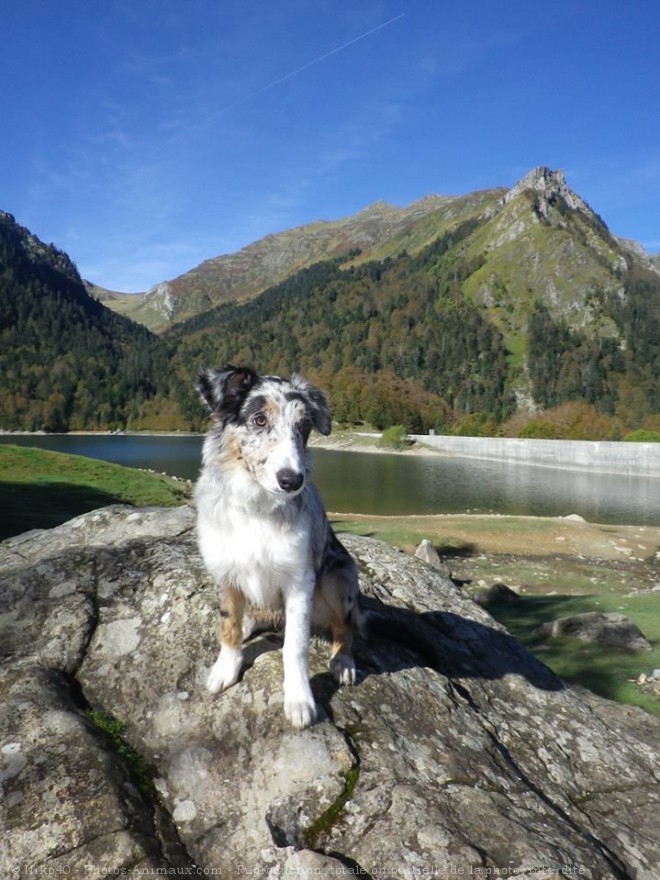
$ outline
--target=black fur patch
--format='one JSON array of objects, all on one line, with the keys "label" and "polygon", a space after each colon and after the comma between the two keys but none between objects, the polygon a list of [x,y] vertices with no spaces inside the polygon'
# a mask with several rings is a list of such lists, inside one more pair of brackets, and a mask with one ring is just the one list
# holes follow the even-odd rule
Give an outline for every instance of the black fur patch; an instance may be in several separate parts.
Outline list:
[{"label": "black fur patch", "polygon": [[330,415],[325,397],[318,389],[306,382],[305,382],[302,388],[286,392],[286,399],[291,401],[298,400],[302,402],[305,407],[313,426],[322,434],[328,436],[331,431],[331,422]]},{"label": "black fur patch", "polygon": [[225,421],[235,420],[247,395],[260,381],[257,373],[249,367],[238,367],[229,364],[217,369],[207,368],[198,372],[196,387],[211,413],[220,417]]}]

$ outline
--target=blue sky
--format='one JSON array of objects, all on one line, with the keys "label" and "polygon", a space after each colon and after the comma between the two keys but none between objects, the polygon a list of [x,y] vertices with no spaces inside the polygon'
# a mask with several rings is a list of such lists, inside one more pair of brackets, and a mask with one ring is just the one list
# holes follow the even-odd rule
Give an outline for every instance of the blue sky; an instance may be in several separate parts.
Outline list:
[{"label": "blue sky", "polygon": [[24,0],[3,6],[0,63],[0,207],[41,238],[69,252],[85,278],[114,290],[139,291],[178,275],[210,257],[235,250],[267,234],[315,220],[346,216],[379,199],[402,206],[431,192],[454,195],[497,185],[510,186],[535,164],[565,169],[568,183],[602,216],[614,233],[639,240],[650,250],[660,250],[660,4],[653,0],[452,0],[277,0]]}]

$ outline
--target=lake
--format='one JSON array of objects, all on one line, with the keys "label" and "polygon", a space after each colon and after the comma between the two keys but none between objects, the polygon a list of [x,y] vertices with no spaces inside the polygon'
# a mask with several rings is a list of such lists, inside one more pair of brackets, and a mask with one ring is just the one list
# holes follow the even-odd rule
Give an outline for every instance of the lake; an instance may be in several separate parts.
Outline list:
[{"label": "lake", "polygon": [[[578,514],[591,522],[660,525],[660,479],[565,470],[439,455],[419,456],[381,453],[375,454],[313,449],[314,479],[328,510],[339,512],[390,514],[494,513],[512,515],[560,516]],[[64,435],[3,435],[0,442],[35,446],[162,472],[193,480],[198,475],[202,441],[200,436]]]}]

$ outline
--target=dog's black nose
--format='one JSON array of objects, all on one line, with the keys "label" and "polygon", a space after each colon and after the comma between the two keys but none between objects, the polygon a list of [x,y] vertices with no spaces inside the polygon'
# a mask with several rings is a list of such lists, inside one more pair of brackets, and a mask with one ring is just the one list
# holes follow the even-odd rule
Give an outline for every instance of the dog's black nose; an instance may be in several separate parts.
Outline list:
[{"label": "dog's black nose", "polygon": [[299,490],[304,481],[304,474],[288,468],[283,468],[276,473],[276,477],[279,484],[282,489],[287,492],[293,492]]}]

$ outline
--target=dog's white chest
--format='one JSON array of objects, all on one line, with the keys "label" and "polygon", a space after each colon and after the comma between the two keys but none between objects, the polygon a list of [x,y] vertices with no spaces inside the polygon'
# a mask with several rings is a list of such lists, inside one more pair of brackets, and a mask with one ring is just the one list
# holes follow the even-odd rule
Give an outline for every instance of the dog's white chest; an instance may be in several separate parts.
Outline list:
[{"label": "dog's white chest", "polygon": [[282,604],[282,598],[291,587],[300,585],[311,577],[311,564],[309,546],[309,531],[305,523],[281,524],[264,517],[247,516],[236,508],[210,517],[202,513],[198,520],[199,546],[206,565],[218,583],[229,583],[241,590],[252,603],[268,608],[279,608]]}]

